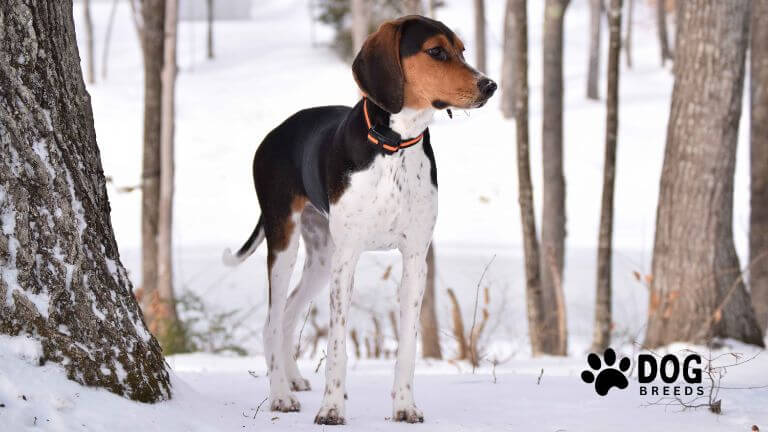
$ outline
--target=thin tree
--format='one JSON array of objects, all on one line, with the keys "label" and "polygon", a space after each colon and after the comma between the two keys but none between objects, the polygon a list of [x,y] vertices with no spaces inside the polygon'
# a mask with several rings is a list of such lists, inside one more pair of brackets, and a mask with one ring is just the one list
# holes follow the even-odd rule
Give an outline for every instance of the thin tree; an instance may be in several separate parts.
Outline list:
[{"label": "thin tree", "polygon": [[588,99],[599,100],[600,55],[601,35],[603,8],[603,0],[590,0],[590,37],[588,71],[587,86],[587,95]]},{"label": "thin tree", "polygon": [[735,159],[743,89],[750,8],[750,3],[742,0],[688,0],[681,4],[674,70],[675,78],[658,204],[646,346],[655,347],[677,341],[705,343],[716,337],[727,337],[762,346],[763,337],[754,315],[733,242],[733,204]]},{"label": "thin tree", "polygon": [[751,124],[751,204],[749,238],[751,271],[749,279],[753,304],[759,325],[765,331],[768,326],[768,0],[753,0],[751,47],[751,56],[750,61],[751,69],[750,102]]},{"label": "thin tree", "polygon": [[519,204],[520,208],[525,259],[526,295],[527,313],[532,352],[534,356],[546,353],[544,341],[545,337],[543,327],[544,309],[539,268],[539,247],[537,238],[530,167],[529,134],[528,121],[528,58],[527,7],[526,0],[511,0],[514,4],[515,27],[517,32],[516,41],[516,73],[517,79],[515,92],[516,96],[516,130]]},{"label": "thin tree", "polygon": [[107,26],[105,32],[102,56],[102,66],[101,71],[102,79],[105,80],[108,74],[108,58],[112,32],[114,25],[115,18],[118,4],[120,0],[113,0],[111,8]]},{"label": "thin tree", "polygon": [[628,68],[632,68],[633,64],[632,50],[633,46],[632,41],[632,37],[634,17],[634,0],[627,0],[627,11],[626,32],[623,44],[626,58],[626,63]]},{"label": "thin tree", "polygon": [[612,248],[613,216],[618,120],[619,59],[621,48],[621,20],[622,0],[612,0],[608,11],[609,33],[609,54],[607,71],[606,130],[602,196],[598,243],[596,300],[595,307],[595,321],[592,351],[601,352],[609,346],[612,323],[612,289],[611,285],[612,269]]},{"label": "thin tree", "polygon": [[515,57],[516,41],[515,16],[514,14],[515,8],[513,0],[507,0],[505,13],[504,30],[503,51],[501,81],[502,90],[501,95],[501,107],[502,113],[505,118],[513,118],[515,115],[515,109],[516,97],[515,93],[516,79],[515,75],[516,65]]},{"label": "thin tree", "polygon": [[474,0],[475,33],[476,64],[475,65],[479,71],[485,73],[487,69],[486,50],[486,34],[485,11],[485,0]]},{"label": "thin tree", "polygon": [[[546,304],[555,305],[558,297],[562,298],[562,283],[566,229],[565,200],[565,180],[563,170],[563,37],[564,17],[570,0],[546,0],[544,18],[543,55],[543,111],[542,132],[543,194],[540,268],[542,296]],[[545,352],[550,354],[563,355],[567,354],[567,335],[557,329],[565,328],[564,308],[561,314],[556,308],[548,308],[545,322],[547,334]]]},{"label": "thin tree", "polygon": [[91,84],[95,83],[95,67],[94,48],[93,25],[90,8],[91,4],[90,0],[83,0],[82,4],[83,6],[83,14],[85,33],[86,78],[88,83]]},{"label": "thin tree", "polygon": [[208,59],[214,59],[214,38],[213,34],[214,18],[214,0],[206,0],[206,7],[207,29],[207,55]]},{"label": "thin tree", "polygon": [[[673,61],[673,53],[670,47],[668,35],[666,6],[667,0],[656,0],[656,7],[657,27],[660,46],[662,66],[665,65],[667,60]],[[684,1],[678,0],[678,10],[680,10],[680,3],[684,3]],[[679,13],[678,15],[678,20],[682,19]]]},{"label": "thin tree", "polygon": [[[0,334],[35,339],[43,350],[39,363],[57,362],[70,379],[84,385],[98,387],[134,400],[154,403],[171,397],[170,382],[159,344],[146,329],[126,271],[121,262],[110,219],[110,207],[94,129],[91,103],[84,83],[76,41],[71,1],[28,0],[5,5],[2,10],[3,37],[0,41],[0,57],[13,59],[24,58],[26,62],[0,61],[0,122],[3,131],[0,145],[0,299]],[[10,381],[19,378],[8,374]]]},{"label": "thin tree", "polygon": [[366,0],[351,0],[350,9],[351,16],[353,52],[355,56],[359,51],[368,35],[369,27],[369,22],[367,10]]}]

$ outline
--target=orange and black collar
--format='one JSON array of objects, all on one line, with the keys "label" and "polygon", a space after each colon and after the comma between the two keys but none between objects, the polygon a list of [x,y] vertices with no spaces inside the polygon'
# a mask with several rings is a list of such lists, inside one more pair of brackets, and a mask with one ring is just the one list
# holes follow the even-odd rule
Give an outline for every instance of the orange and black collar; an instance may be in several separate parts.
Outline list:
[{"label": "orange and black collar", "polygon": [[368,111],[367,101],[368,97],[363,97],[363,105],[364,117],[368,129],[367,136],[368,141],[380,147],[388,153],[394,153],[401,149],[411,146],[419,142],[423,137],[423,132],[416,137],[406,140],[402,140],[400,134],[394,131],[387,126],[379,125],[372,125]]}]

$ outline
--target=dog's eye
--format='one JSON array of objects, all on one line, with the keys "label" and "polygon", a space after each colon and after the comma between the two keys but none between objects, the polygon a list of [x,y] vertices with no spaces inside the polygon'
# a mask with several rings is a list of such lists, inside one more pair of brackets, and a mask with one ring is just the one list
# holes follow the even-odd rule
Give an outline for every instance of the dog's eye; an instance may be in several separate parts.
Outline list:
[{"label": "dog's eye", "polygon": [[429,55],[433,58],[440,61],[444,61],[447,60],[447,54],[443,48],[441,47],[435,47],[431,48],[426,51],[428,55]]}]

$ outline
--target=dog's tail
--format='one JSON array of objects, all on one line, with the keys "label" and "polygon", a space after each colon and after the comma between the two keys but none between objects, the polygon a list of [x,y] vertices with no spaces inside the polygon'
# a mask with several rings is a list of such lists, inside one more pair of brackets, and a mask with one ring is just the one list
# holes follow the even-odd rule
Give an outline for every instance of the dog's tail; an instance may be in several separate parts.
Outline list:
[{"label": "dog's tail", "polygon": [[247,259],[257,248],[261,244],[265,238],[265,231],[263,225],[263,217],[260,217],[251,235],[238,251],[233,255],[230,249],[228,247],[224,252],[222,258],[223,262],[226,266],[235,267]]}]

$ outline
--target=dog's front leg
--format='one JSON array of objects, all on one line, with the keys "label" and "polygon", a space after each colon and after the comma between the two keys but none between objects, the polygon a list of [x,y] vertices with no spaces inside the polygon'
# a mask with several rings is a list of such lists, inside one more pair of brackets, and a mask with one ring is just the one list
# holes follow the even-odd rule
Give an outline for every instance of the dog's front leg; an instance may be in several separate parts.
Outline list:
[{"label": "dog's front leg", "polygon": [[315,419],[316,424],[337,425],[345,424],[345,398],[346,390],[345,386],[347,358],[346,345],[346,327],[354,279],[354,273],[360,252],[340,247],[333,254],[332,262],[330,304],[330,321],[328,339],[328,346],[326,352],[326,383],[322,405]]},{"label": "dog's front leg", "polygon": [[394,385],[392,393],[393,401],[393,420],[411,423],[424,422],[423,413],[415,406],[413,391],[414,366],[416,350],[417,327],[419,323],[419,316],[426,280],[426,249],[415,252],[403,250],[403,274],[399,291],[400,314],[399,337]]}]

